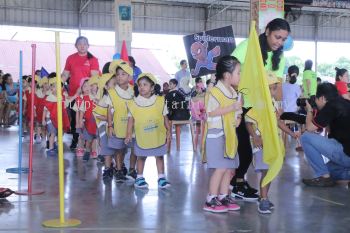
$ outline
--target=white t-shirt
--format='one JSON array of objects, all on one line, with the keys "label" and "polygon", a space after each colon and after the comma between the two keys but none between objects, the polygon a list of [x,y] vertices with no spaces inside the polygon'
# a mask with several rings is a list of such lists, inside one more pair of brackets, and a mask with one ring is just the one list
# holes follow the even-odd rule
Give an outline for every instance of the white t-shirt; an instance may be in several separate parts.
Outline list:
[{"label": "white t-shirt", "polygon": [[296,103],[297,99],[301,96],[301,89],[299,85],[297,83],[293,84],[288,83],[284,83],[282,84],[283,102],[283,111],[286,112],[296,112],[298,108]]}]

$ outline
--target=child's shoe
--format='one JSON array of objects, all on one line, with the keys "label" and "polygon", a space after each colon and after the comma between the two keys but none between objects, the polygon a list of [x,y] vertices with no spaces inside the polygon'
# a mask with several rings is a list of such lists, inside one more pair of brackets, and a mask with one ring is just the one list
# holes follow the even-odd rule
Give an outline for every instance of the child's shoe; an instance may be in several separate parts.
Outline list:
[{"label": "child's shoe", "polygon": [[136,179],[135,182],[134,187],[136,188],[147,189],[148,187],[148,183],[146,182],[144,177],[140,177]]},{"label": "child's shoe", "polygon": [[137,176],[137,173],[135,169],[133,168],[131,168],[126,176],[126,178],[130,179],[131,180],[136,180]]},{"label": "child's shoe", "polygon": [[84,155],[84,149],[80,148],[77,148],[76,151],[76,156],[79,157],[83,157]]},{"label": "child's shoe", "polygon": [[89,160],[90,156],[90,152],[85,152],[83,156],[83,161],[87,161],[86,162]]},{"label": "child's shoe", "polygon": [[97,152],[95,151],[93,152],[91,152],[91,157],[92,159],[96,159],[97,157]]},{"label": "child's shoe", "polygon": [[240,206],[235,203],[233,198],[229,195],[227,195],[227,196],[220,200],[220,201],[222,204],[222,205],[226,206],[229,211],[236,211],[240,209]]},{"label": "child's shoe", "polygon": [[46,151],[47,156],[57,156],[57,150],[53,148],[54,149],[50,149]]},{"label": "child's shoe", "polygon": [[259,202],[258,208],[258,212],[262,214],[270,214],[272,213],[271,209],[271,205],[272,203],[272,207],[273,206],[272,202],[270,205],[270,201],[267,199],[261,199]]},{"label": "child's shoe", "polygon": [[115,174],[114,172],[115,178],[117,183],[122,183],[126,181],[127,180],[125,176],[126,175],[124,175],[122,170],[115,170]]},{"label": "child's shoe", "polygon": [[210,202],[206,202],[203,208],[203,210],[214,213],[224,213],[228,212],[228,208],[219,201],[217,197],[213,198],[212,198]]},{"label": "child's shoe", "polygon": [[159,178],[158,181],[158,187],[162,189],[164,189],[169,187],[172,185],[164,178]]},{"label": "child's shoe", "polygon": [[113,179],[113,170],[115,169],[111,168],[107,168],[103,170],[103,179],[104,181],[108,181]]}]

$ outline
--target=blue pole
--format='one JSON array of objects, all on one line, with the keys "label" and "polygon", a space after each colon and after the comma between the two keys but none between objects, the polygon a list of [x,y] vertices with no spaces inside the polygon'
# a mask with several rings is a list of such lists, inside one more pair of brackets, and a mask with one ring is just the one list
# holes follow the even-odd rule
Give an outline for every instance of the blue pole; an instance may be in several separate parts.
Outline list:
[{"label": "blue pole", "polygon": [[[18,171],[19,177],[18,190],[21,190],[21,183],[22,163],[22,130],[23,132],[22,126],[23,106],[23,101],[22,103],[23,95],[23,80],[22,82],[23,74],[23,52],[21,49],[20,53],[19,76],[19,131],[18,129],[19,135],[19,147],[18,149],[19,153],[18,157],[19,157],[18,163],[18,167],[19,173]],[[34,78],[33,76],[33,80],[34,82]]]}]

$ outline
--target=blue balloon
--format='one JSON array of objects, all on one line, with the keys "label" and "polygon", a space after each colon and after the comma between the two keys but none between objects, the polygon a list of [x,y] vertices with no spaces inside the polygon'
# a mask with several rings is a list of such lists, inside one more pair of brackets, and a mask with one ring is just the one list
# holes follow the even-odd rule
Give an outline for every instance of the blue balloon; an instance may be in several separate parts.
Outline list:
[{"label": "blue balloon", "polygon": [[120,59],[120,53],[117,53],[113,55],[113,60],[117,60]]},{"label": "blue balloon", "polygon": [[289,35],[284,43],[283,50],[284,51],[290,51],[294,46],[294,42],[293,38]]}]

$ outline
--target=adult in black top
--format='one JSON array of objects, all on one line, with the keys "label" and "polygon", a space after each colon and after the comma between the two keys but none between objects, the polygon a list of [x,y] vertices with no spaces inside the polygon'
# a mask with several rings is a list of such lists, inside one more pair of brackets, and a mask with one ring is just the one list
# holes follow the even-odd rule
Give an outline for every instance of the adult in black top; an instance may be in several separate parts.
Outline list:
[{"label": "adult in black top", "polygon": [[[315,186],[331,186],[335,184],[334,180],[350,180],[350,101],[343,98],[339,95],[335,85],[328,83],[323,83],[318,86],[316,94],[316,103],[319,111],[314,118],[312,107],[307,103],[307,107],[306,128],[308,132],[304,133],[301,138],[301,141],[306,157],[315,173],[315,178],[311,179],[303,179],[303,181],[306,185]],[[326,128],[327,127],[329,132],[328,137],[313,133],[318,131],[319,128]],[[322,155],[328,158],[329,162],[325,165]]]}]

